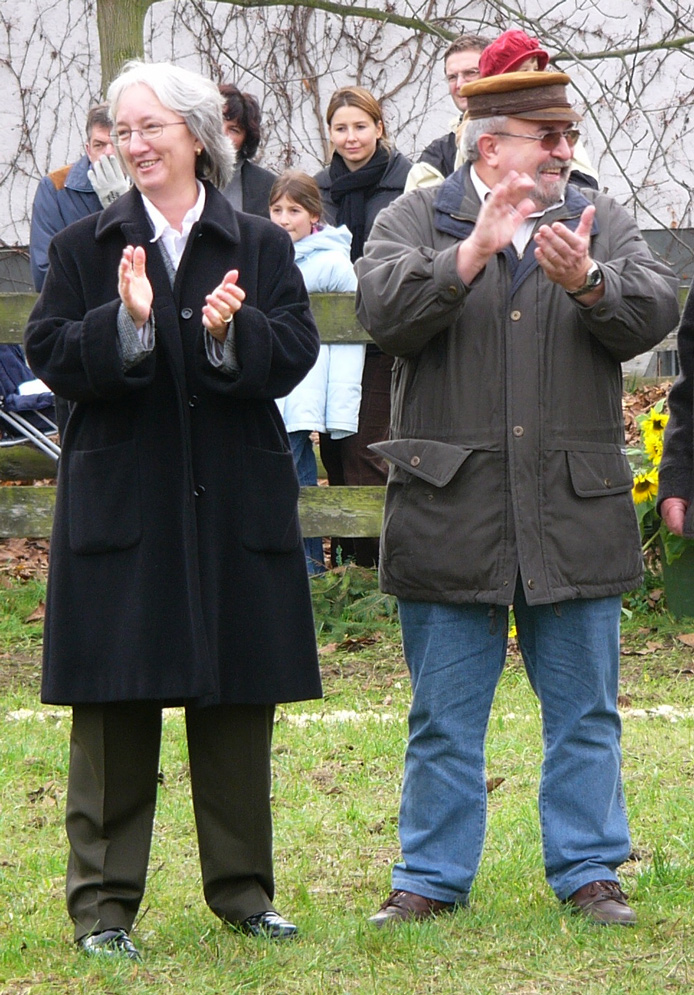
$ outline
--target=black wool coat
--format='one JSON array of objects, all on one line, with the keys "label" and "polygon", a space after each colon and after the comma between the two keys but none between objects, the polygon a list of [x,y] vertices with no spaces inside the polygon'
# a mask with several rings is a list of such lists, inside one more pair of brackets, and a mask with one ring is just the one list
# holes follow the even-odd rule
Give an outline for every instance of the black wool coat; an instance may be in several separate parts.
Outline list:
[{"label": "black wool coat", "polygon": [[[298,483],[282,420],[273,399],[287,394],[314,364],[320,343],[289,236],[270,222],[234,211],[221,194],[207,184],[204,214],[192,230],[172,288],[138,191],[132,190],[103,212],[70,226],[52,240],[49,273],[26,330],[25,347],[32,370],[59,395],[73,402],[63,441],[51,552],[46,613],[42,699],[55,704],[141,700],[201,703],[271,703],[315,697],[321,693],[307,575],[297,513]],[[117,268],[125,244],[145,246],[147,271],[154,290],[155,350],[143,361],[124,372],[117,336]],[[237,269],[246,298],[234,321],[239,375],[221,373],[207,358],[200,312],[206,296],[230,269]]]},{"label": "black wool coat", "polygon": [[264,217],[269,218],[269,198],[272,187],[277,178],[276,174],[248,160],[243,160],[241,174],[243,208],[244,212]]},{"label": "black wool coat", "polygon": [[[366,199],[365,204],[365,238],[368,238],[372,226],[379,212],[402,194],[412,163],[406,157],[396,150],[392,150],[389,161],[381,179]],[[332,181],[329,166],[314,175],[320,191],[325,221],[331,224],[336,224],[338,206],[331,196]]]}]

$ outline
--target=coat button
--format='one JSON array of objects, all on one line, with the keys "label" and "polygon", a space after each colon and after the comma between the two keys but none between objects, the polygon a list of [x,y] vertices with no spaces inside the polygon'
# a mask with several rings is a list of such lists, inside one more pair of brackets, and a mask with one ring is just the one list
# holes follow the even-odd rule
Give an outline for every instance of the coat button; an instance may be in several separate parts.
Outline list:
[{"label": "coat button", "polygon": [[188,307],[181,309],[181,317],[184,319],[190,319],[193,314],[193,310]]},{"label": "coat button", "polygon": [[198,485],[194,489],[194,495],[196,498],[201,496],[205,493],[206,489],[203,485]]},{"label": "coat button", "polygon": [[527,580],[527,587],[532,590],[533,590],[535,586],[534,581],[532,578]]},{"label": "coat button", "polygon": [[420,465],[421,461],[420,457],[415,455],[411,458],[410,463],[411,466],[416,467]]},{"label": "coat button", "polygon": [[457,297],[459,292],[459,288],[453,285],[451,285],[448,289],[451,296],[456,297]]},{"label": "coat button", "polygon": [[522,437],[524,434],[524,428],[519,425],[515,425],[512,430],[514,436],[518,438]]},{"label": "coat button", "polygon": [[611,489],[612,485],[611,479],[607,478],[604,481],[605,486]]},{"label": "coat button", "polygon": [[197,395],[192,395],[189,399],[188,401],[189,407],[194,408],[198,405],[199,401]]},{"label": "coat button", "polygon": [[516,321],[520,320],[521,316],[521,311],[517,310],[515,310],[511,312],[510,316],[512,321]]}]

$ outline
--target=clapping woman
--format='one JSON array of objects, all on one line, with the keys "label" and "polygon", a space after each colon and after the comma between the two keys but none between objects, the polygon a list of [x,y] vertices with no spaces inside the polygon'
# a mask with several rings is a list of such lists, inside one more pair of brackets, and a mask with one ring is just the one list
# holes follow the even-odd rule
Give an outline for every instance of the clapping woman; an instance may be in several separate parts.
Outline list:
[{"label": "clapping woman", "polygon": [[320,690],[307,576],[297,514],[298,485],[291,452],[274,398],[287,395],[314,363],[320,344],[288,235],[268,221],[236,212],[218,190],[231,176],[234,155],[222,129],[222,98],[210,80],[169,64],[130,63],[109,88],[115,143],[134,187],[101,213],[74,224],[53,239],[46,283],[28,324],[24,345],[34,372],[72,404],[63,440],[47,597],[42,701],[73,706],[66,816],[70,847],[66,896],[78,946],[87,954],[140,957],[129,934],[143,897],[157,790],[162,707],[184,706],[192,790],[206,902],[221,919],[253,934],[284,939],[297,929],[274,910],[269,755],[275,702],[315,697]]}]

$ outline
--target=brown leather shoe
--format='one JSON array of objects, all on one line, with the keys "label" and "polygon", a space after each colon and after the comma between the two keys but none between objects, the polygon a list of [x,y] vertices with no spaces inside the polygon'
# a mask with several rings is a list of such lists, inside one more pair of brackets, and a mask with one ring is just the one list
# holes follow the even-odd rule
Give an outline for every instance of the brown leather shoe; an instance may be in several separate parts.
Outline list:
[{"label": "brown leather shoe", "polygon": [[457,904],[453,902],[445,902],[429,898],[403,890],[393,890],[382,904],[378,912],[369,918],[368,922],[379,928],[391,924],[395,924],[402,921],[422,920],[444,913],[453,911]]},{"label": "brown leather shoe", "polygon": [[636,921],[636,914],[627,902],[627,897],[620,887],[618,883],[612,880],[597,880],[589,883],[580,888],[566,899],[566,903],[579,911],[588,918],[599,924],[608,924],[633,925]]}]

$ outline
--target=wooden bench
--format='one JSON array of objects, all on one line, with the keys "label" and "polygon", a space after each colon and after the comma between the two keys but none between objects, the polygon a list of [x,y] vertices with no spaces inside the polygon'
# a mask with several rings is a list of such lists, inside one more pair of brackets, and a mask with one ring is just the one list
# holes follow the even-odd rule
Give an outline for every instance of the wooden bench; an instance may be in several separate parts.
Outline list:
[{"label": "wooden bench", "polygon": [[[306,537],[319,536],[373,537],[380,534],[385,489],[381,487],[302,487],[299,508],[303,532]],[[55,503],[55,486],[35,486],[24,484],[17,486],[0,486],[0,538],[25,537],[40,538],[50,536]],[[354,311],[354,294],[322,294],[311,296],[312,307],[323,342],[328,344],[366,342],[370,338],[357,320]],[[28,444],[20,444],[0,449],[0,481],[29,481],[51,479],[55,472],[55,463]],[[0,343],[21,343],[24,327],[37,295],[27,293],[0,294]]]}]

